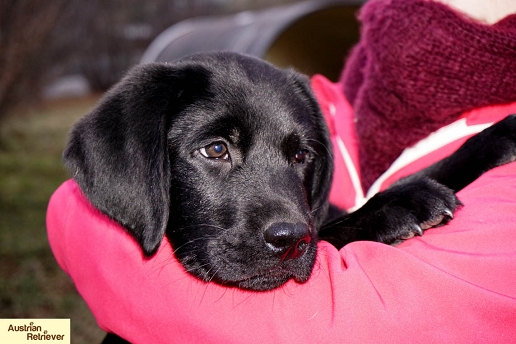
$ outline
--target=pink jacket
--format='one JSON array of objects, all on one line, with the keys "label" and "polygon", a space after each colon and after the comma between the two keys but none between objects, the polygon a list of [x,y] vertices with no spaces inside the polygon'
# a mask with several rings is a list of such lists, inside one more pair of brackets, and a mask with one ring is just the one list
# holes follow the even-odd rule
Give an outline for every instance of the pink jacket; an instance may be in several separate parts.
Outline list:
[{"label": "pink jacket", "polygon": [[[339,251],[325,242],[319,243],[319,254],[313,275],[306,284],[289,283],[277,290],[259,293],[226,288],[214,284],[201,282],[186,273],[176,260],[166,238],[154,258],[144,259],[138,246],[124,230],[90,205],[73,180],[66,181],[51,197],[47,217],[48,237],[58,263],[68,273],[95,316],[100,327],[135,343],[461,343],[511,343],[516,339],[516,162],[491,170],[458,194],[465,206],[457,212],[454,220],[447,226],[428,230],[424,236],[411,239],[396,247],[370,242],[353,242]],[[361,204],[368,195],[361,190],[356,142],[353,127],[353,111],[341,93],[341,87],[315,76],[313,86],[330,126],[335,151],[336,167],[331,201],[349,209]],[[384,188],[395,179],[419,169],[445,156],[472,134],[516,111],[516,104],[484,108],[464,114],[460,120],[430,136],[406,151],[372,187],[371,193]]]}]

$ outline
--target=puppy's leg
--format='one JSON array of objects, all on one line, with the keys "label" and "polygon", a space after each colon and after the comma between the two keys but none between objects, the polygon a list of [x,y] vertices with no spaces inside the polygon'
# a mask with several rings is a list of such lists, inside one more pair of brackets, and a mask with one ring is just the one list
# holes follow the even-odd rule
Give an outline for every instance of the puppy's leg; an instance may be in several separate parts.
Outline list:
[{"label": "puppy's leg", "polygon": [[410,237],[422,235],[424,230],[433,227],[443,225],[453,218],[453,213],[461,203],[456,197],[452,190],[428,178],[422,178],[397,185],[375,195],[365,205],[354,212],[340,217],[325,225],[319,232],[319,238],[329,242],[339,249],[350,242],[362,240],[375,241],[393,245],[397,244]]},{"label": "puppy's leg", "polygon": [[489,170],[496,167],[516,160],[516,115],[511,115],[467,140],[458,150],[448,157],[413,175],[399,181],[397,184],[410,182],[414,180],[426,177],[430,178],[447,187],[457,192],[465,187]]},{"label": "puppy's leg", "polygon": [[422,235],[424,230],[428,228],[443,225],[453,218],[453,213],[461,203],[455,196],[455,192],[459,191],[490,169],[516,160],[516,115],[511,115],[469,139],[455,152],[446,158],[415,174],[398,181],[387,190],[379,193],[369,200],[364,206],[353,213],[342,216],[324,226],[319,233],[319,237],[340,248],[350,242],[360,240],[378,241],[388,244],[396,244],[415,235]]}]

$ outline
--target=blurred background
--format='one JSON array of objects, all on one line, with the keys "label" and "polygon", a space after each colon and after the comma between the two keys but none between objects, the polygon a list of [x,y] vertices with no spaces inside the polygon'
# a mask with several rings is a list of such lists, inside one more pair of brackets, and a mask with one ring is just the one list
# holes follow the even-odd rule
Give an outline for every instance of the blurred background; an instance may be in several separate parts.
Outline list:
[{"label": "blurred background", "polygon": [[45,225],[46,206],[53,191],[69,176],[61,164],[61,154],[71,125],[94,106],[103,92],[120,79],[130,67],[140,62],[171,60],[196,51],[219,49],[242,51],[263,58],[281,67],[294,67],[307,74],[322,73],[332,80],[337,80],[348,50],[358,39],[357,11],[363,0],[319,0],[304,2],[292,0],[62,0],[0,0],[0,318],[71,318],[72,343],[100,343],[105,334],[97,326],[93,317],[68,278],[57,265],[48,246]]}]

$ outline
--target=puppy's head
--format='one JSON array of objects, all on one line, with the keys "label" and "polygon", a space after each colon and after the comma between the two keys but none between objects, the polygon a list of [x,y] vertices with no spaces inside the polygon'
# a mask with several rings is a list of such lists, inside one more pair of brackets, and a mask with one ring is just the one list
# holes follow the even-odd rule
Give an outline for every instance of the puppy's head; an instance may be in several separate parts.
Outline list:
[{"label": "puppy's head", "polygon": [[325,123],[305,78],[294,72],[280,70],[261,60],[232,53],[197,54],[169,64],[153,64],[136,67],[106,95],[97,108],[78,122],[72,131],[64,156],[65,163],[92,204],[125,227],[139,243],[146,255],[154,254],[166,232],[177,256],[188,272],[204,280],[256,290],[270,290],[292,278],[301,282],[308,279],[315,261],[316,245],[316,231],[325,215],[332,172],[331,148]]}]

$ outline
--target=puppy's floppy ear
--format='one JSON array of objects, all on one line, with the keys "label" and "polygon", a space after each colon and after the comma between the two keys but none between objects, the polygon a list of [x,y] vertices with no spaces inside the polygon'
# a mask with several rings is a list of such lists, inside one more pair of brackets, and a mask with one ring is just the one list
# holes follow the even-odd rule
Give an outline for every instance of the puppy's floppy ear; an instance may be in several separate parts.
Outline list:
[{"label": "puppy's floppy ear", "polygon": [[316,166],[312,186],[311,202],[312,209],[316,210],[316,220],[320,226],[327,215],[329,204],[328,199],[331,187],[334,167],[333,162],[333,151],[330,136],[330,132],[319,105],[310,85],[310,79],[306,76],[290,69],[289,77],[299,91],[305,101],[310,112],[310,119],[317,135],[317,149]]},{"label": "puppy's floppy ear", "polygon": [[154,64],[137,66],[121,81],[110,90],[95,109],[76,123],[71,133],[63,156],[64,162],[88,199],[93,205],[126,228],[136,239],[147,256],[153,254],[159,246],[167,226],[169,214],[170,194],[170,164],[167,146],[167,133],[174,116],[178,114],[191,101],[190,97],[206,88],[208,73],[205,69],[192,63],[174,64]]}]

